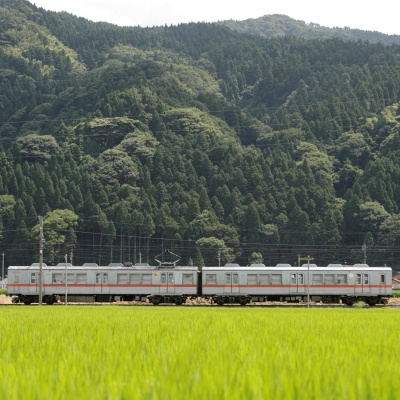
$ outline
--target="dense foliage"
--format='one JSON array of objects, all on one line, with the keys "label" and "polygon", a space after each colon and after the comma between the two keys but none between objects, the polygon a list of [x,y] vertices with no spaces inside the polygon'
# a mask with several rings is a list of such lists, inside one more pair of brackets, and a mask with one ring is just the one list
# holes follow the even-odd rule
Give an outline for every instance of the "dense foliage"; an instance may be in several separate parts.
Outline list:
[{"label": "dense foliage", "polygon": [[104,23],[96,23],[64,13],[47,12],[23,0],[0,0],[1,22],[0,31],[0,249],[6,253],[7,264],[28,264],[38,259],[38,216],[44,216],[46,263],[64,261],[64,253],[73,254],[73,262],[150,261],[166,247],[181,255],[184,263],[217,264],[232,260],[244,264],[256,260],[270,265],[281,261],[295,263],[298,255],[312,255],[319,264],[331,262],[363,262],[362,246],[366,244],[369,264],[397,266],[400,231],[399,99],[400,93],[400,46],[392,44],[282,37],[268,39],[235,32],[224,26],[203,23],[153,28],[124,28]]}]

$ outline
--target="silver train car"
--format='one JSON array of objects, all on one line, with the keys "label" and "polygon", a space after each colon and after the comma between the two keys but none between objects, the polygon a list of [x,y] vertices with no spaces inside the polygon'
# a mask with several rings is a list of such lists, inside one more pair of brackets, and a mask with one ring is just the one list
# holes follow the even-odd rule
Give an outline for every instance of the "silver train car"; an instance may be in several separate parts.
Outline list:
[{"label": "silver train car", "polygon": [[315,264],[305,264],[300,267],[293,267],[289,264],[279,264],[274,267],[267,267],[263,264],[253,264],[248,267],[241,267],[237,264],[228,264],[223,267],[203,267],[202,272],[202,295],[212,298],[214,302],[220,305],[234,302],[244,305],[252,301],[306,301],[309,296],[313,300],[317,300],[327,303],[342,303],[350,305],[357,301],[361,300],[372,306],[379,304],[385,304],[392,293],[392,269],[387,267],[377,268],[370,267],[366,264],[356,264],[352,266],[344,266],[340,264],[330,264],[326,267],[319,267]]},{"label": "silver train car", "polygon": [[[392,294],[392,269],[387,267],[370,267],[366,264],[356,264],[352,266],[344,266],[340,264],[330,264],[326,267],[319,267],[315,264],[293,267],[289,264],[279,264],[274,267],[268,267],[263,264],[254,264],[250,266],[242,267],[237,264],[227,264],[223,267],[202,267],[167,265],[151,266],[147,264],[139,264],[127,267],[121,264],[113,264],[101,267],[94,264],[84,264],[80,266],[67,265],[67,273],[65,264],[50,266],[43,264],[43,278],[42,295],[44,303],[51,304],[67,295],[69,301],[97,301],[108,302],[122,300],[149,301],[154,304],[167,303],[183,304],[188,297],[204,297],[219,305],[230,304],[238,304],[245,305],[251,302],[280,301],[305,301],[309,298],[327,303],[343,303],[349,305],[361,300],[372,306],[386,303]],[[14,297],[15,301],[30,304],[39,300],[39,263],[28,266],[11,266],[8,270],[8,294]]]},{"label": "silver train car", "polygon": [[[173,303],[179,305],[185,302],[188,296],[196,296],[198,292],[198,269],[194,267],[167,266],[162,268],[145,264],[138,264],[128,267],[121,264],[112,264],[103,267],[88,263],[81,266],[67,265],[67,274],[65,264],[60,264],[56,266],[49,266],[42,264],[43,277],[42,294],[44,303],[53,304],[61,297],[66,297],[71,301],[88,301],[109,302],[121,300],[130,301],[134,300],[143,301],[147,300],[156,305],[162,302]],[[16,296],[16,301],[28,304],[39,301],[40,281],[39,282],[40,267],[37,262],[29,266],[10,266],[8,270],[8,295]]]}]

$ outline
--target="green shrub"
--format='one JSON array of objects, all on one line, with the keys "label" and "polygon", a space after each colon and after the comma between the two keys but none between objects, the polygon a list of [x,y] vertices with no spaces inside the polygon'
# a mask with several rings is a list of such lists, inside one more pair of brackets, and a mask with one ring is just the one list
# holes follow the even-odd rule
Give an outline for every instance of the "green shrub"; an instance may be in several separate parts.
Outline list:
[{"label": "green shrub", "polygon": [[400,298],[400,290],[393,290],[393,297],[398,298]]},{"label": "green shrub", "polygon": [[7,293],[7,289],[0,289],[0,296],[2,294],[6,295]]}]

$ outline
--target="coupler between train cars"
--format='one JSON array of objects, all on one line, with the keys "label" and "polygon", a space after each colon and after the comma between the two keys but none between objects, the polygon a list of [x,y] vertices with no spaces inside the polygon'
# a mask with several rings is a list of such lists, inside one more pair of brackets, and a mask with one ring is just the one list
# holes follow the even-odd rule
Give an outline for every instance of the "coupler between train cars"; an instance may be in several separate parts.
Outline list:
[{"label": "coupler between train cars", "polygon": [[181,305],[185,303],[187,296],[177,295],[166,296],[162,295],[149,295],[151,296],[147,296],[148,301],[154,305],[158,305],[162,303],[170,304],[173,303],[177,305]]}]

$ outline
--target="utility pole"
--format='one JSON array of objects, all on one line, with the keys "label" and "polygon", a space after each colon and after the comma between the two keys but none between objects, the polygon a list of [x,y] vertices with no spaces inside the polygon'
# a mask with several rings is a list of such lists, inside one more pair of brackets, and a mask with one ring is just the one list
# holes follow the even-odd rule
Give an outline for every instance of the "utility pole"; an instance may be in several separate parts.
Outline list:
[{"label": "utility pole", "polygon": [[367,247],[365,243],[362,246],[363,255],[364,255],[363,263],[366,264],[367,257],[366,253],[367,249]]},{"label": "utility pole", "polygon": [[5,254],[3,250],[2,257],[2,272],[1,279],[3,280],[5,279],[4,270],[4,258]]},{"label": "utility pole", "polygon": [[43,218],[41,215],[39,218],[39,226],[40,224],[39,233],[39,305],[43,305],[43,249],[44,245],[43,224]]},{"label": "utility pole", "polygon": [[66,253],[65,255],[65,305],[67,305],[68,286],[67,277],[67,259],[68,255]]},{"label": "utility pole", "polygon": [[314,260],[314,258],[309,256],[302,258],[300,256],[299,260],[307,260],[307,268],[308,274],[307,278],[308,282],[307,287],[307,308],[309,308],[310,304],[310,260]]}]

